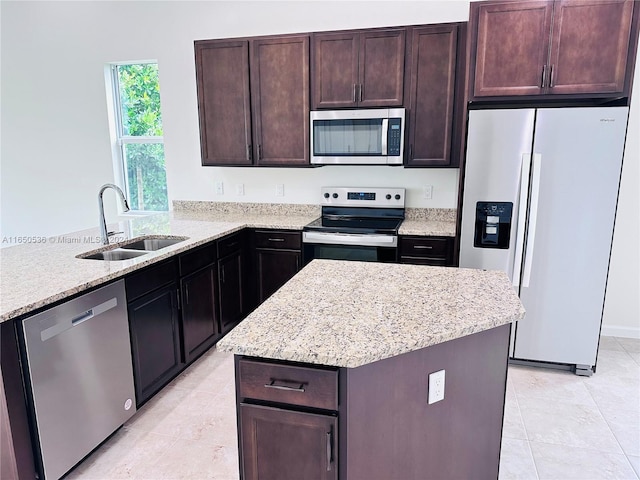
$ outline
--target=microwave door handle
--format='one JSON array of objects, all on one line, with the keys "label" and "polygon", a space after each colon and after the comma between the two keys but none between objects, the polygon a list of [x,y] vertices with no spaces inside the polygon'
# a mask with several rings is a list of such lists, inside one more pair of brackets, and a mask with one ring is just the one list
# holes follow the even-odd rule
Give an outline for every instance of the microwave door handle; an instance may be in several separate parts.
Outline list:
[{"label": "microwave door handle", "polygon": [[382,121],[382,129],[381,148],[382,152],[381,153],[382,156],[387,156],[387,143],[389,126],[389,122],[388,118],[383,118]]}]

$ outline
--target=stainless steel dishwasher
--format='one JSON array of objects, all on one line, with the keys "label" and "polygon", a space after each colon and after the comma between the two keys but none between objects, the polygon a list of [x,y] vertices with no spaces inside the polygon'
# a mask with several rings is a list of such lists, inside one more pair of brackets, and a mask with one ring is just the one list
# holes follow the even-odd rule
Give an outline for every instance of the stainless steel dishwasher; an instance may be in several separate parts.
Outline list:
[{"label": "stainless steel dishwasher", "polygon": [[124,281],[118,281],[26,319],[22,324],[27,357],[28,377],[35,416],[35,428],[39,442],[43,472],[46,479],[58,479],[89,453],[135,413],[135,399]]}]

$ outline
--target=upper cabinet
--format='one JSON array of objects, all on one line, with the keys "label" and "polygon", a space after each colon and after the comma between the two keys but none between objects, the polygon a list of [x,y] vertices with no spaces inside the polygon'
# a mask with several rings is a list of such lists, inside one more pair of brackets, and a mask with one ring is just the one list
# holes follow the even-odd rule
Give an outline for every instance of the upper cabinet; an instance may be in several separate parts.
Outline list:
[{"label": "upper cabinet", "polygon": [[403,105],[403,87],[405,52],[405,29],[376,29],[354,32],[316,33],[312,37],[311,57],[312,65],[312,109],[324,108],[386,107]]},{"label": "upper cabinet", "polygon": [[465,103],[464,98],[464,72],[466,37],[466,24],[459,23],[413,27],[408,30],[407,45],[407,62],[405,74],[408,93],[408,125],[406,149],[406,166],[458,166],[462,147],[461,142]]},{"label": "upper cabinet", "polygon": [[285,166],[309,165],[309,37],[305,35],[265,37],[246,40],[211,40],[195,42],[196,71],[202,160],[202,165],[240,165]]},{"label": "upper cabinet", "polygon": [[503,1],[471,2],[470,21],[472,38],[470,96],[472,100],[481,100],[487,97],[540,96],[570,95],[574,97],[629,97],[635,59],[635,50],[637,42],[637,19],[633,21],[634,0],[569,0],[543,1]]}]

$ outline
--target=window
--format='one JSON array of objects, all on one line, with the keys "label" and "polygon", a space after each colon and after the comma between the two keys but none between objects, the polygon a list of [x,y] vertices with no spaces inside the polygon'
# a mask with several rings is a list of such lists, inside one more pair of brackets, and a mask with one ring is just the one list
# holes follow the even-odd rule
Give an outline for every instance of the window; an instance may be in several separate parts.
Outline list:
[{"label": "window", "polygon": [[168,211],[168,204],[161,110],[157,63],[146,62],[144,63],[120,64],[110,65],[111,82],[113,93],[113,121],[115,128],[115,146],[114,151],[116,176],[127,197],[131,209],[142,211]]}]

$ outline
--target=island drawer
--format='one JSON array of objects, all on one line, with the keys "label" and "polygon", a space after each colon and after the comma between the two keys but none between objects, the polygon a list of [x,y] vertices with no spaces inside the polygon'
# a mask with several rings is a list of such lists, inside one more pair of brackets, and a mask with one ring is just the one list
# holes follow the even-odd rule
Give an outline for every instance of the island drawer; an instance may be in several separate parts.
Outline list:
[{"label": "island drawer", "polygon": [[241,359],[238,364],[239,372],[239,386],[240,396],[244,399],[255,399],[330,410],[338,410],[338,370],[324,369],[292,365],[286,365],[253,360]]},{"label": "island drawer", "polygon": [[255,230],[255,246],[261,248],[295,249],[301,249],[301,232],[271,230],[273,231],[265,230]]},{"label": "island drawer", "polygon": [[222,258],[230,254],[235,252],[241,248],[242,244],[242,232],[238,232],[227,236],[219,240],[217,244],[218,252],[218,258]]}]

